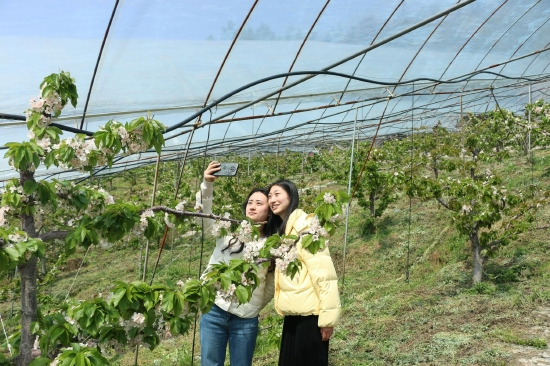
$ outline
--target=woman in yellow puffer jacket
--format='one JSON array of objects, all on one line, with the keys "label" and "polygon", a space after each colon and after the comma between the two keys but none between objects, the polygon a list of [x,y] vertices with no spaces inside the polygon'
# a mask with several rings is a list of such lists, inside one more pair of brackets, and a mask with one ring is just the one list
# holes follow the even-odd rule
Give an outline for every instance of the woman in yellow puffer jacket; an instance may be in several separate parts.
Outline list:
[{"label": "woman in yellow puffer jacket", "polygon": [[[285,316],[279,361],[279,366],[319,366],[328,365],[328,352],[329,340],[339,319],[341,309],[337,284],[337,275],[327,247],[314,255],[302,248],[300,240],[297,245],[297,258],[302,262],[302,267],[293,279],[288,276],[277,268],[275,272],[275,287],[274,304],[278,313]],[[298,209],[299,195],[294,183],[286,180],[281,180],[272,184],[269,190],[268,203],[273,213],[267,225],[272,232],[276,230],[282,235],[298,235],[309,228],[313,215]]]}]

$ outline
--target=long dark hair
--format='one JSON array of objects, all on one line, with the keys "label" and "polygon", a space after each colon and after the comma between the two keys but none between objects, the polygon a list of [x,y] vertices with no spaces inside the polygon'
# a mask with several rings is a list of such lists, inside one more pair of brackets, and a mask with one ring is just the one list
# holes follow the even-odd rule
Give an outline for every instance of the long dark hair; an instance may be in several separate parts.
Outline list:
[{"label": "long dark hair", "polygon": [[299,194],[296,185],[292,182],[288,180],[278,180],[270,185],[268,188],[268,192],[275,186],[281,187],[288,194],[290,202],[288,207],[286,213],[284,220],[277,215],[271,214],[266,225],[267,229],[271,234],[276,233],[280,235],[284,235],[286,226],[288,219],[292,212],[298,208],[299,202]]},{"label": "long dark hair", "polygon": [[[253,188],[250,192],[241,206],[243,215],[246,215],[246,210],[248,202],[251,196],[255,193],[259,192],[263,194],[267,199],[269,191],[267,188]],[[235,236],[228,241],[228,245],[223,248],[222,252],[230,248],[234,245],[237,244],[238,240]],[[231,251],[230,253],[241,253],[244,248],[245,243],[239,242],[240,246],[236,249]],[[271,231],[266,231],[267,225],[264,225],[264,227],[262,230],[264,235],[269,236],[273,234]],[[273,216],[271,210],[268,205],[268,219]]]}]

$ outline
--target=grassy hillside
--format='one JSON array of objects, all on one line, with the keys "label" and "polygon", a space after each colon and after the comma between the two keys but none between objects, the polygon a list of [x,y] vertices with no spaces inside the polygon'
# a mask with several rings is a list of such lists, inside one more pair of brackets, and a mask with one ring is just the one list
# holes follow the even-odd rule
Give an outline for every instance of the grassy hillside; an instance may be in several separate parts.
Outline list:
[{"label": "grassy hillside", "polygon": [[[457,234],[445,211],[434,201],[422,202],[404,197],[392,204],[377,224],[377,233],[363,235],[364,211],[354,204],[350,218],[347,245],[344,250],[344,229],[331,242],[331,252],[339,275],[343,311],[340,325],[336,329],[330,347],[331,365],[535,365],[537,361],[550,363],[550,243],[547,229],[534,229],[499,251],[485,262],[483,283],[471,286],[471,254],[467,238]],[[83,299],[99,296],[106,298],[114,281],[141,279],[140,259],[143,253],[144,243],[131,242],[107,247],[92,247],[87,253],[81,250],[67,260],[59,259],[51,281],[41,286],[43,294],[40,300],[47,312],[48,305],[62,302],[66,296]],[[197,234],[169,237],[154,281],[178,280],[197,276],[201,260],[203,269],[214,246],[213,238]],[[185,336],[166,340],[154,351],[140,349],[138,364],[143,365],[191,365],[193,334]],[[548,187],[550,155],[539,151],[537,163],[533,169],[521,158],[494,166],[494,170],[508,174],[512,186],[536,181]],[[282,322],[270,304],[261,315],[262,330],[255,359],[255,365],[277,365],[277,348]],[[9,332],[17,322],[17,316],[10,319],[11,295],[8,278],[3,278],[0,311]],[[115,365],[133,365],[134,353],[130,352],[112,357]],[[114,196],[124,194],[128,181],[115,178],[113,185]],[[152,243],[147,277],[148,282],[158,253],[157,243]],[[550,211],[546,209],[540,213],[535,227],[548,227]],[[144,177],[138,177],[132,186],[135,191],[149,187]],[[304,181],[310,186],[327,184],[308,175]],[[200,347],[196,333],[194,356],[198,356]],[[50,258],[49,270],[57,258]],[[197,366],[200,362],[196,357],[193,363]],[[15,300],[15,314],[19,304]]]}]

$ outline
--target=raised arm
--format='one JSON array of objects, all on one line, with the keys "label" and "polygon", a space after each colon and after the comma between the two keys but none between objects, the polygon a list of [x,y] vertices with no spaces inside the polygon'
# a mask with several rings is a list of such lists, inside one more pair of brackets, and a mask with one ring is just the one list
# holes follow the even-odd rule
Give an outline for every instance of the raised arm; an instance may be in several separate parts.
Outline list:
[{"label": "raised arm", "polygon": [[[219,162],[211,161],[203,174],[203,181],[200,186],[200,191],[196,193],[196,202],[202,204],[202,212],[206,214],[212,213],[213,187],[213,182],[218,178],[212,174],[220,170],[220,166]],[[213,219],[203,219],[204,226],[204,230],[209,230],[213,223]]]}]

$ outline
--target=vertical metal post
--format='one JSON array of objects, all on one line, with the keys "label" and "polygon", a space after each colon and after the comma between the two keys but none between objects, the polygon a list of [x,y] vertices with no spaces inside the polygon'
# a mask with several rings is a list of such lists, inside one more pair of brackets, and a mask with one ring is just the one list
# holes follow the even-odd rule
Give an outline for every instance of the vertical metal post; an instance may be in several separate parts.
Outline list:
[{"label": "vertical metal post", "polygon": [[146,277],[147,266],[148,262],[149,250],[149,240],[147,240],[146,243],[144,260],[142,276],[142,281],[145,281]]},{"label": "vertical metal post", "polygon": [[142,272],[143,256],[143,247],[140,242],[140,252],[139,265],[138,276],[140,277]]},{"label": "vertical metal post", "polygon": [[[531,123],[531,111],[529,108],[528,117],[529,128],[528,133],[528,161],[530,162],[531,166],[531,184],[534,184],[534,175],[533,171],[534,167],[534,163],[532,155],[531,144],[531,132],[532,128]],[[531,88],[531,84],[529,84],[529,104],[533,103],[532,102]]]},{"label": "vertical metal post", "polygon": [[[410,166],[410,182],[413,186],[413,171],[414,149],[414,104],[415,106],[414,93],[415,87],[413,81],[412,88],[412,92],[411,94],[412,98],[411,111],[411,139],[412,147],[411,145]],[[409,283],[410,271],[410,243],[411,237],[412,215],[412,198],[413,197],[409,196],[409,215],[408,230],[407,251],[406,264],[405,279],[407,283]],[[461,106],[462,104],[462,95],[461,97]]]},{"label": "vertical metal post", "polygon": [[[362,124],[357,130],[356,134],[357,144],[356,153],[359,154],[360,146],[360,131]],[[362,110],[361,122],[364,122],[364,109],[362,106],[361,112]]]},{"label": "vertical metal post", "polygon": [[[156,193],[158,180],[160,163],[160,153],[157,157],[155,177],[152,196],[151,201],[151,207],[153,207],[155,202],[156,197]],[[146,241],[145,256],[143,266],[142,281],[145,281],[146,277],[148,260],[149,250],[149,240]],[[134,365],[138,365],[137,361],[138,361],[139,348],[136,344],[135,353]]]},{"label": "vertical metal post", "polygon": [[[155,177],[152,195],[151,202],[151,207],[153,207],[155,203],[157,186],[159,173],[160,159],[160,155],[158,155],[157,158]],[[149,248],[149,240],[147,240],[146,243],[145,256],[143,268],[142,281],[145,281],[148,262]]]},{"label": "vertical metal post", "polygon": [[464,96],[460,95],[460,120],[462,124],[463,112],[463,97]]},{"label": "vertical metal post", "polygon": [[[251,148],[249,145],[248,152],[248,175],[250,175],[250,170],[251,152]],[[252,120],[252,136],[254,136],[254,117]],[[254,107],[251,108],[253,112],[253,118],[254,116]]]},{"label": "vertical metal post", "polygon": [[172,231],[171,236],[172,241],[171,242],[171,247],[170,262],[174,261],[173,260],[173,251],[175,238],[174,231]]},{"label": "vertical metal post", "polygon": [[[531,109],[529,109],[528,119],[529,121],[529,128],[527,140],[528,145],[527,146],[527,155],[532,166],[533,162],[531,160]],[[531,104],[531,84],[529,84],[529,104]]]},{"label": "vertical metal post", "polygon": [[[342,288],[342,294],[344,293],[345,279],[345,268],[346,260],[347,242],[348,228],[349,220],[349,216],[351,200],[346,207],[346,218],[345,227],[344,242],[343,261],[343,265]],[[350,195],[351,189],[351,183],[353,166],[354,154],[354,150],[356,130],[356,126],[358,110],[356,106],[356,110],[352,140],[351,152],[350,161],[350,165],[347,194]]]},{"label": "vertical metal post", "polygon": [[[463,136],[462,132],[463,120],[463,97],[464,96],[460,95],[460,117],[461,135],[460,133],[461,139],[461,143],[463,146],[462,140]],[[464,164],[465,161],[465,154],[462,154],[462,158]],[[461,147],[462,149],[462,146]]]},{"label": "vertical metal post", "polygon": [[304,132],[303,139],[303,148],[302,165],[302,178],[304,181],[305,176],[304,169],[305,153],[305,134]]}]

